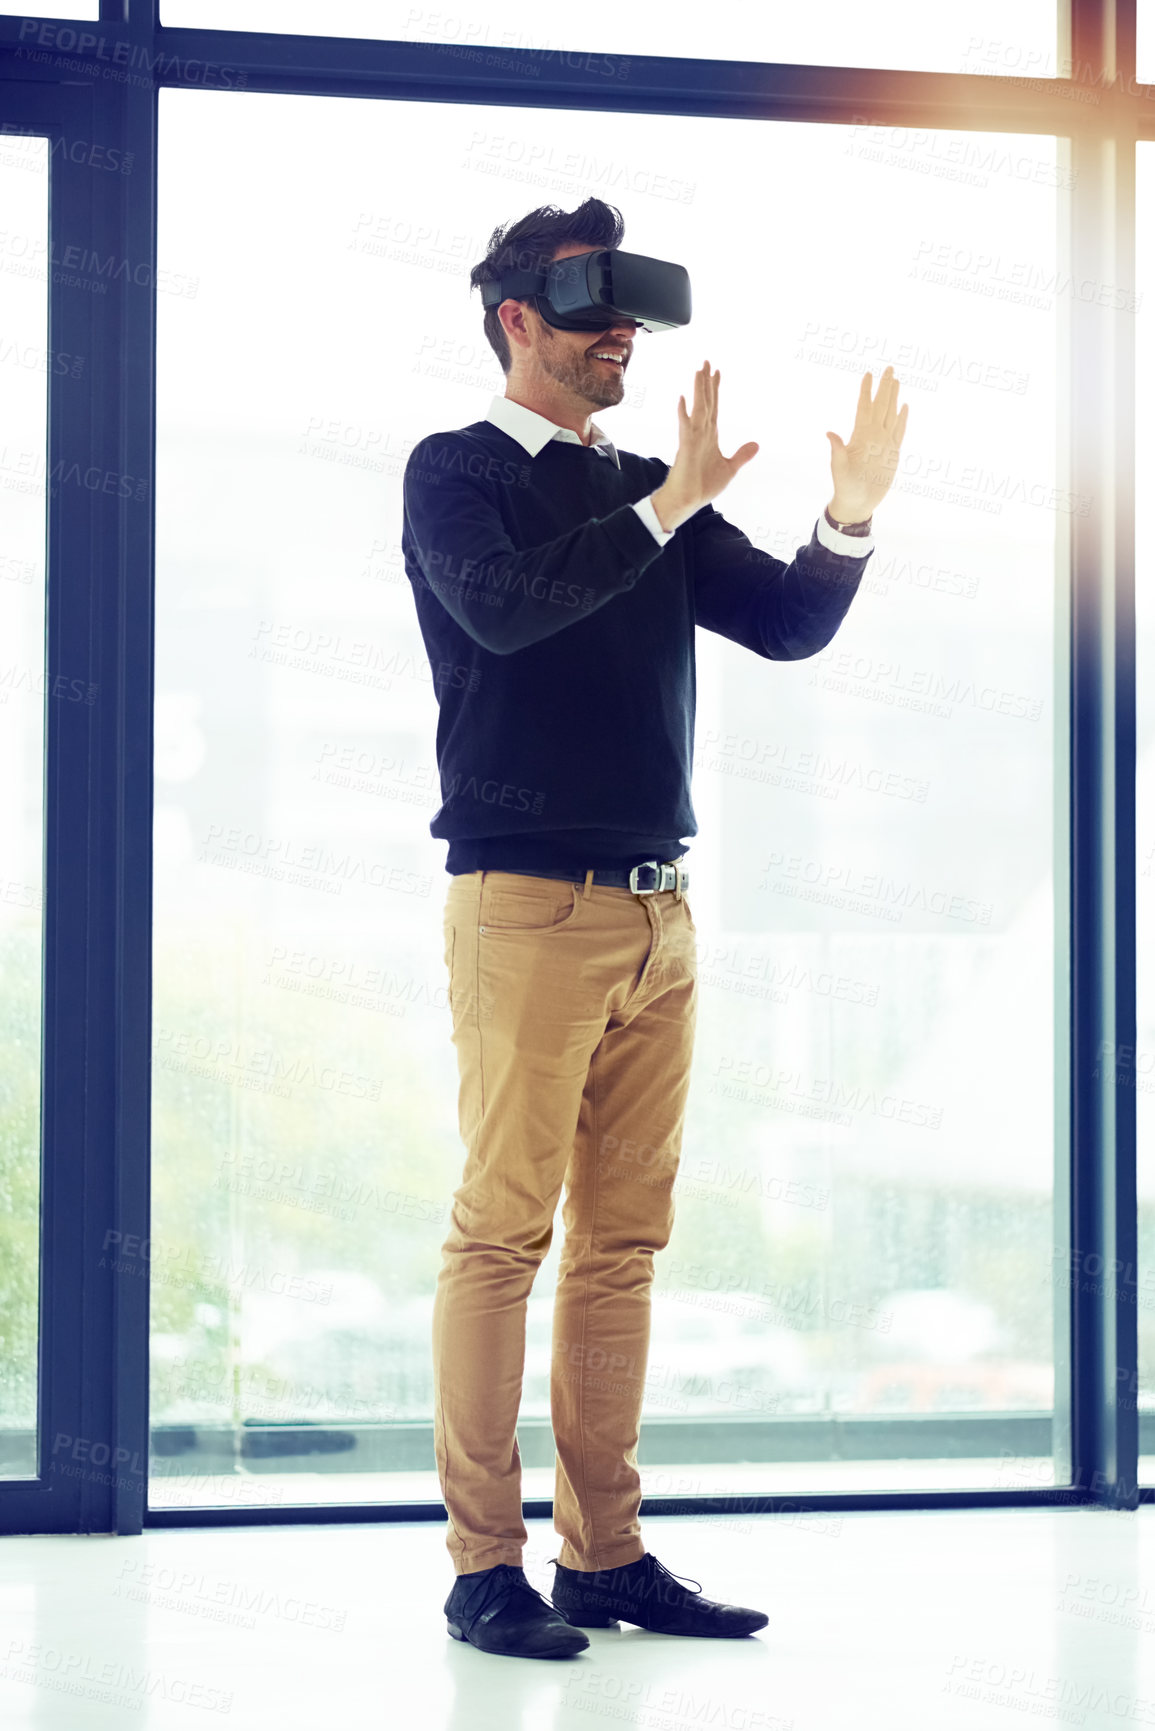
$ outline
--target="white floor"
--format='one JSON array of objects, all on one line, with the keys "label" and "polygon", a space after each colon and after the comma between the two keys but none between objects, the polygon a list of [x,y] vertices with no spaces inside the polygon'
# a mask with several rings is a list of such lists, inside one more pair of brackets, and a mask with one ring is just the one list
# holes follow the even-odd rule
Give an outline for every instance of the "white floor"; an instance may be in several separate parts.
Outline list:
[{"label": "white floor", "polygon": [[[591,1647],[574,1661],[533,1661],[484,1655],[447,1637],[442,1607],[453,1582],[442,1523],[158,1530],[136,1538],[10,1538],[0,1541],[0,1725],[48,1731],[197,1728],[226,1723],[245,1731],[368,1731],[597,1731],[617,1725],[653,1731],[992,1731],[1040,1720],[1095,1731],[1155,1723],[1155,1506],[1128,1515],[1080,1509],[873,1513],[648,1519],[644,1542],[669,1569],[699,1582],[707,1596],[763,1608],[771,1622],[759,1635],[734,1642],[661,1637],[629,1626],[589,1632]],[[559,1543],[549,1522],[533,1521],[525,1564],[531,1583],[548,1594]]]}]

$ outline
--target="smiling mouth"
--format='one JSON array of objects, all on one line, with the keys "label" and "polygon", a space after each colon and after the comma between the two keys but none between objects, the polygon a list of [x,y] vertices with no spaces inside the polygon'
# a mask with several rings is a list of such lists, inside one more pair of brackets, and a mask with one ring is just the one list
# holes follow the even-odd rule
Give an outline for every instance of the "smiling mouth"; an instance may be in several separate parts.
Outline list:
[{"label": "smiling mouth", "polygon": [[600,364],[605,365],[619,372],[624,371],[623,363],[608,360],[602,357],[594,357]]}]

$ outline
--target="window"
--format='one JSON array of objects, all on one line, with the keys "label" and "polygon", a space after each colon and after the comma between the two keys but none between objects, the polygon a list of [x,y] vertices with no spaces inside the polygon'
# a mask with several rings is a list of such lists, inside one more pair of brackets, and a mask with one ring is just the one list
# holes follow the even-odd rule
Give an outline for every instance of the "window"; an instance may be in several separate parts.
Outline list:
[{"label": "window", "polygon": [[[629,245],[688,264],[694,283],[694,325],[648,340],[610,435],[630,448],[674,456],[677,398],[706,354],[722,370],[724,450],[756,436],[762,452],[716,504],[760,546],[789,561],[831,493],[827,426],[848,437],[862,372],[895,364],[912,422],[862,591],[831,648],[806,663],[770,664],[700,630],[693,864],[703,1000],[673,1242],[658,1266],[647,1410],[650,1489],[690,1470],[701,1493],[757,1483],[796,1486],[800,1457],[782,1455],[782,1419],[803,1420],[809,1485],[1006,1486],[1004,1453],[1049,1460],[1052,1395],[1052,678],[1055,544],[1069,502],[1054,489],[1056,146],[1050,138],[872,132],[867,129],[603,114],[597,132],[603,159],[661,171],[664,190],[620,196]],[[161,237],[159,315],[153,1320],[154,1504],[438,1498],[432,1455],[429,1325],[439,1254],[462,1161],[441,941],[445,846],[433,842],[436,702],[400,553],[401,478],[409,448],[428,432],[481,418],[505,385],[467,278],[492,229],[552,195],[571,208],[591,190],[581,171],[527,182],[520,161],[563,162],[582,117],[565,112],[165,91],[160,99]],[[552,1492],[547,1380],[556,1241],[531,1296],[522,1439],[527,1496]],[[751,212],[737,160],[773,191],[773,213]],[[757,290],[733,319],[735,250]],[[958,1430],[947,1460],[926,1421],[946,1415]],[[383,190],[379,164],[405,158],[407,178]]]},{"label": "window", "polygon": [[56,377],[63,395],[86,361],[49,349],[46,282],[49,153],[47,138],[16,134],[0,138],[0,194],[6,229],[0,249],[0,374],[3,408],[0,466],[4,529],[0,551],[0,798],[5,817],[0,833],[0,1042],[4,1055],[0,1137],[0,1312],[3,1374],[0,1378],[0,1478],[26,1478],[35,1472],[37,1441],[41,1084],[43,857],[45,712],[48,704],[85,699],[69,669],[47,670],[45,652],[45,537],[47,380]]}]

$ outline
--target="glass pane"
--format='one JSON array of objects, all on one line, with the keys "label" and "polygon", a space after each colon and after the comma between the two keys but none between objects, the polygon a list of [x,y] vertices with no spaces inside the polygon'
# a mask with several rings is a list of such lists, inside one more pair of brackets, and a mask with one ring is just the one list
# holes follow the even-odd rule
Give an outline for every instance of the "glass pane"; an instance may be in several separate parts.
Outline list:
[{"label": "glass pane", "polygon": [[0,1130],[0,1478],[36,1476],[37,1442],[42,1013],[43,789],[45,729],[45,485],[48,375],[74,363],[49,351],[46,261],[48,254],[48,144],[42,136],[0,136],[0,201],[7,231],[0,240],[0,400],[2,404],[0,544],[0,823],[0,1050],[4,1054]]},{"label": "glass pane", "polygon": [[[1137,837],[1137,1040],[1135,1052],[1112,1054],[1116,1083],[1136,1090],[1139,1260],[1138,1321],[1139,1389],[1119,1391],[1121,1400],[1139,1399],[1140,1483],[1155,1483],[1155,1148],[1151,1145],[1155,1130],[1155,966],[1155,768],[1155,695],[1151,690],[1155,656],[1155,536],[1152,532],[1149,479],[1155,467],[1155,406],[1141,382],[1155,376],[1155,236],[1149,223],[1139,220],[1136,231],[1136,380],[1136,473]],[[1138,142],[1136,166],[1136,209],[1148,211],[1155,193],[1155,143]]]},{"label": "glass pane", "polygon": [[[965,10],[928,7],[919,0],[896,0],[884,8],[865,9],[846,0],[825,0],[805,8],[778,4],[753,7],[741,0],[710,8],[708,41],[698,7],[667,8],[658,16],[651,5],[622,0],[609,16],[595,8],[562,16],[502,13],[487,0],[465,0],[449,9],[415,7],[406,0],[329,0],[322,22],[315,0],[160,0],[163,24],[281,33],[317,34],[446,44],[465,70],[508,70],[516,63],[503,61],[502,50],[530,51],[541,64],[530,67],[535,77],[564,55],[589,54],[588,69],[614,79],[629,77],[629,56],[662,56],[918,70],[1052,78],[1065,72],[1056,59],[1057,26],[1054,0],[972,0]],[[623,192],[634,183],[628,178],[616,183]],[[572,138],[563,154],[572,157]]]},{"label": "glass pane", "polygon": [[[687,264],[694,283],[694,326],[639,343],[635,376],[606,431],[625,449],[675,457],[678,400],[707,353],[726,381],[724,449],[757,437],[762,449],[716,504],[763,549],[789,561],[832,493],[827,427],[849,436],[861,373],[894,363],[911,410],[900,474],[876,518],[877,549],[840,635],[812,660],[773,664],[699,629],[693,907],[701,941],[699,1028],[672,1243],[659,1258],[642,1459],[649,1490],[1049,1483],[1052,1388],[1052,625],[1057,496],[1054,486],[1056,147],[1052,138],[945,136],[941,146],[983,150],[986,181],[932,179],[923,155],[867,148],[855,128],[604,115],[596,123],[606,152],[699,183],[716,234],[735,234],[768,306],[734,318],[730,252],[702,245],[698,220],[644,195],[623,200],[627,246]],[[436,691],[401,554],[401,474],[419,438],[484,417],[505,385],[467,279],[493,228],[543,201],[512,169],[472,184],[458,166],[478,133],[562,154],[585,115],[167,90],[161,92],[160,276],[196,289],[160,295],[153,1297],[154,1504],[439,1498],[432,1444],[431,1308],[450,1205],[464,1162],[441,933],[446,849],[428,833],[439,799]],[[521,1440],[527,1495],[553,1494],[549,1398],[551,1313],[561,1222],[530,1299]],[[735,160],[776,190],[774,225],[751,224]],[[403,160],[407,181],[383,196],[379,163]],[[947,1416],[952,1446],[928,1435],[927,1417]],[[837,235],[814,218],[837,207]]]}]

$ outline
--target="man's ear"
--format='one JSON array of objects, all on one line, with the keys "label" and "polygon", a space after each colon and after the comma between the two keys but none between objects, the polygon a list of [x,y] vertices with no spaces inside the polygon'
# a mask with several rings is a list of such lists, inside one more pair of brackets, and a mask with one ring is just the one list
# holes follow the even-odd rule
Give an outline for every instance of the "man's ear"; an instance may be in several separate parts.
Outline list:
[{"label": "man's ear", "polygon": [[[513,344],[520,345],[521,341],[528,333],[531,310],[525,303],[513,302],[509,323],[501,319],[507,338]],[[522,315],[519,321],[518,312]],[[499,319],[501,313],[499,308]]]}]

